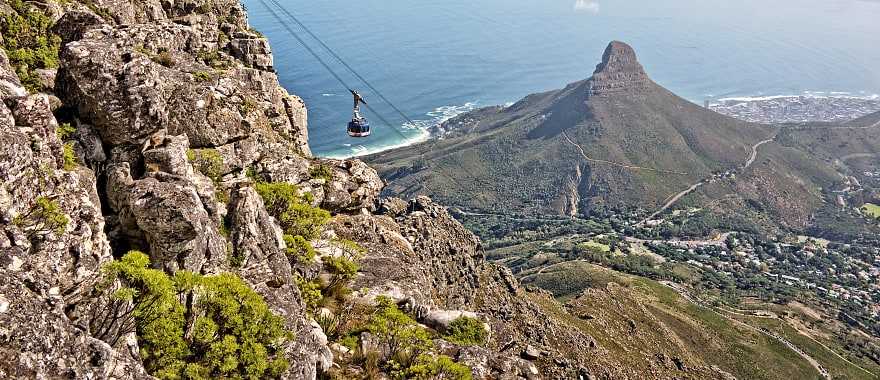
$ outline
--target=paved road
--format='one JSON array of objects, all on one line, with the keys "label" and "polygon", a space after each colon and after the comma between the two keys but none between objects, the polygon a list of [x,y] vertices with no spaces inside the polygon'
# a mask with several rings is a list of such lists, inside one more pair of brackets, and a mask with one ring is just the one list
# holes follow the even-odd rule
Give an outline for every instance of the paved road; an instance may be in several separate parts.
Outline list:
[{"label": "paved road", "polygon": [[719,246],[724,245],[727,239],[732,233],[730,232],[726,232],[713,239],[699,240],[645,240],[627,236],[623,238],[626,242],[648,244],[655,243],[666,243],[682,247],[693,248],[707,246]]},{"label": "paved road", "polygon": [[[712,178],[710,177],[702,180],[694,184],[687,189],[675,195],[658,210],[637,224],[637,226],[641,226],[648,221],[653,219],[667,210],[685,196],[691,193],[708,182]],[[744,164],[741,168],[741,170],[745,170],[753,164],[757,158],[758,150],[761,146],[773,141],[776,137],[776,133],[774,136],[768,139],[760,141],[751,147],[751,151],[749,156]]]}]

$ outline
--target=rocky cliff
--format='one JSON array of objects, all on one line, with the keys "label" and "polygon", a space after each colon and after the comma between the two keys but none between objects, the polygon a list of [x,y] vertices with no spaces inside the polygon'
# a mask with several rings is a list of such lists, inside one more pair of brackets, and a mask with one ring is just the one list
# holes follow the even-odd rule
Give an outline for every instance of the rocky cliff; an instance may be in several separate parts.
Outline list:
[{"label": "rocky cliff", "polygon": [[[486,262],[479,240],[425,196],[409,201],[378,197],[384,185],[374,170],[358,160],[319,160],[308,149],[306,108],[302,100],[279,86],[268,41],[248,26],[244,9],[234,0],[145,1],[91,0],[55,2],[15,2],[0,9],[6,15],[0,64],[0,364],[0,378],[105,378],[124,379],[232,376],[314,379],[320,376],[449,378],[453,372],[460,378],[639,378],[643,375],[609,353],[585,333],[544,312],[534,300],[550,297],[524,290],[508,270]],[[23,62],[20,47],[31,29],[45,28],[58,41],[57,64],[44,60],[37,69]],[[714,377],[718,373],[698,362],[680,366],[645,360],[657,378]],[[421,353],[409,368],[400,367],[405,360],[392,355],[404,331],[418,346],[402,350]],[[457,320],[480,322],[463,336],[452,331]],[[285,329],[283,334],[260,336],[275,320]],[[265,322],[241,320],[240,313],[265,317]],[[616,74],[608,67],[609,78],[636,81]],[[24,28],[10,28],[11,20],[22,20]],[[186,345],[172,350],[168,340]],[[148,261],[128,251],[143,251]],[[604,89],[621,87],[608,81]],[[270,365],[252,358],[272,359]]]}]

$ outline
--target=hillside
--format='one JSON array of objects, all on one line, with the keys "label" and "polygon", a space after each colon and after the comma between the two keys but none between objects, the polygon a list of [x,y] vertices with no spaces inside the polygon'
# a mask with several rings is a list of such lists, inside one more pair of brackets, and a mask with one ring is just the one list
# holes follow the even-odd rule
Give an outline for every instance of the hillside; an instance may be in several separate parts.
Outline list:
[{"label": "hillside", "polygon": [[[845,132],[816,125],[782,127],[745,123],[697,106],[668,91],[648,78],[629,45],[612,41],[591,78],[568,85],[563,89],[529,96],[509,107],[490,107],[464,114],[437,127],[433,141],[365,157],[388,183],[384,194],[410,196],[423,193],[450,205],[477,212],[504,210],[508,214],[533,214],[577,216],[600,215],[607,212],[637,211],[644,216],[659,216],[668,210],[708,206],[720,211],[734,224],[748,223],[767,231],[808,228],[814,221],[812,215],[829,201],[825,191],[843,183],[833,156],[822,157],[820,145],[832,137],[815,135]],[[866,129],[850,131],[866,135],[861,140],[853,136],[851,150],[869,151],[879,140]],[[872,115],[852,123],[869,123]],[[798,135],[799,142],[791,142],[791,133]],[[824,145],[828,152],[840,150]]]},{"label": "hillside", "polygon": [[745,162],[754,144],[773,135],[770,127],[741,122],[699,107],[673,94],[650,80],[628,45],[613,41],[604,52],[603,59],[590,79],[570,84],[561,90],[531,95],[507,108],[489,108],[460,116],[443,124],[444,139],[365,158],[389,181],[388,192],[407,195],[426,193],[458,206],[484,210],[500,206],[509,210],[576,215],[598,208],[630,205],[650,208],[659,205],[667,196],[708,175],[735,167]]},{"label": "hillside", "polygon": [[[154,0],[15,1],[0,3],[0,193],[0,379],[206,379],[211,378],[308,379],[645,379],[783,378],[788,373],[810,377],[820,373],[812,360],[773,338],[712,314],[710,309],[649,280],[589,268],[590,287],[573,282],[570,294],[555,294],[522,284],[509,268],[489,261],[484,244],[441,205],[422,195],[409,200],[380,196],[385,185],[375,170],[359,160],[324,160],[313,157],[309,149],[307,107],[303,101],[280,86],[268,40],[249,26],[245,9],[235,0],[158,1]],[[704,112],[654,85],[643,73],[627,46],[614,43],[593,79],[494,113],[524,120],[535,117],[529,104],[545,104],[545,120],[524,132],[533,142],[604,141],[609,134],[595,118],[631,129],[613,131],[615,140],[628,141],[607,154],[635,165],[661,164],[684,168],[691,180],[741,161],[750,146],[770,132],[766,127],[744,124]],[[672,154],[656,146],[644,156],[633,141],[653,134],[619,116],[629,106],[660,110],[669,105],[695,111],[686,118],[666,113],[656,119],[657,141],[670,141]],[[584,163],[565,168],[598,173],[615,186],[645,177],[671,190],[676,184],[665,175],[631,174],[616,164],[604,169]],[[507,128],[477,125],[480,135],[502,134]],[[553,155],[571,154],[574,144],[559,144]],[[566,110],[586,101],[591,115]],[[550,280],[533,282],[554,291]],[[677,154],[695,160],[683,164]]]}]

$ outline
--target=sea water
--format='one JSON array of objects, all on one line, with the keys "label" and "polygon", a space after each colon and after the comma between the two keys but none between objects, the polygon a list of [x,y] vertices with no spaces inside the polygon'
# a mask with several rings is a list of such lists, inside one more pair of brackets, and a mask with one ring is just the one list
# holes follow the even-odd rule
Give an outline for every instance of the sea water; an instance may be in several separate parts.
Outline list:
[{"label": "sea water", "polygon": [[[317,156],[342,157],[366,154],[427,139],[426,127],[473,108],[510,103],[532,93],[555,89],[590,76],[609,40],[621,40],[633,46],[650,76],[661,85],[698,104],[725,98],[827,93],[836,96],[870,97],[880,93],[880,1],[874,0],[364,0],[277,0],[417,124],[410,124],[326,52],[321,56],[382,115],[366,114],[375,129],[371,138],[348,138],[345,128],[351,117],[351,95],[282,26],[258,0],[243,0],[249,11],[252,26],[270,38],[281,83],[291,92],[303,97],[309,108],[310,147]],[[290,20],[285,21],[316,50],[321,47]],[[386,126],[380,119],[387,119],[394,127]]]}]

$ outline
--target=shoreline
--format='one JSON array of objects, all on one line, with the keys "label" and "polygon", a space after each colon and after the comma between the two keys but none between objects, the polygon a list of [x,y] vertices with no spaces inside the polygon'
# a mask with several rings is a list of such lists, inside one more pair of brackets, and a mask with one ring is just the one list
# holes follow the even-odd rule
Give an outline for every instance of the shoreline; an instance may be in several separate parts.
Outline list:
[{"label": "shoreline", "polygon": [[[703,104],[695,103],[727,116],[750,122],[770,124],[814,122],[847,122],[880,110],[880,94],[856,95],[846,92],[814,92],[808,91],[798,95],[735,96],[721,98],[707,97]],[[418,134],[403,140],[370,146],[369,144],[351,144],[347,153],[337,152],[324,155],[316,155],[316,157],[331,159],[347,159],[361,157],[418,144],[433,139],[431,129],[457,116],[478,109],[477,102],[468,102],[459,106],[441,106],[425,114],[433,118],[428,120],[417,120],[418,125],[400,128],[411,130],[419,130]]]}]

